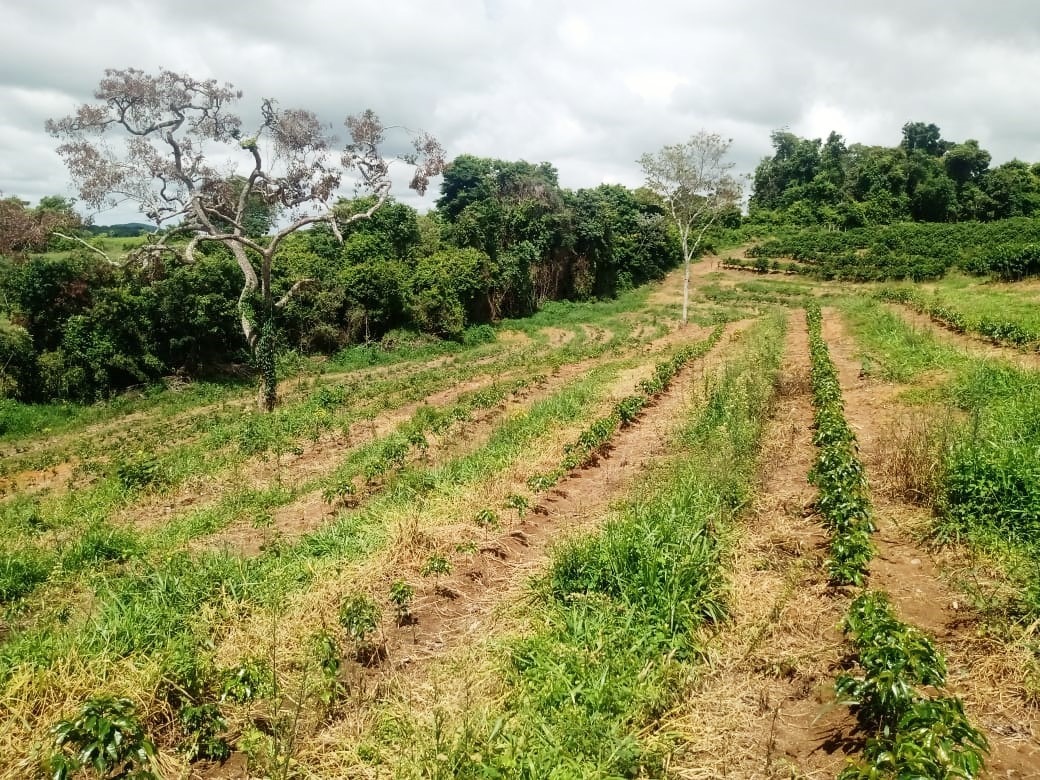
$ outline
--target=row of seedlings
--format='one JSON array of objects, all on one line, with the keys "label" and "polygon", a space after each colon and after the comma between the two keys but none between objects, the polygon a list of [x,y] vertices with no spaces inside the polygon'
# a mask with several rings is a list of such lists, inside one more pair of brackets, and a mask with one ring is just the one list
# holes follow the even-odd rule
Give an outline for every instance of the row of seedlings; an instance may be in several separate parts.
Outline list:
[{"label": "row of seedlings", "polygon": [[839,701],[852,708],[863,731],[870,735],[862,759],[844,768],[838,780],[864,780],[880,778],[979,778],[988,748],[985,736],[968,722],[960,698],[944,693],[947,666],[941,654],[924,632],[897,619],[885,592],[867,590],[852,602],[842,627],[856,649],[861,674],[841,674],[835,683]]},{"label": "row of seedlings", "polygon": [[670,358],[656,365],[653,375],[639,383],[637,392],[616,402],[609,414],[595,420],[581,432],[575,441],[565,447],[564,457],[558,466],[549,472],[532,475],[528,480],[528,487],[534,491],[544,491],[555,485],[570,471],[590,465],[601,455],[616,431],[633,423],[644,409],[666,391],[677,373],[687,364],[704,356],[719,341],[725,326],[719,325],[712,332],[707,339],[681,348]]},{"label": "row of seedlings", "polygon": [[819,491],[817,505],[830,535],[830,555],[827,562],[828,572],[833,585],[862,585],[874,548],[870,536],[874,530],[864,469],[859,457],[855,435],[846,421],[839,379],[822,335],[822,316],[818,304],[811,303],[806,306],[811,366],[811,381],[814,410],[814,443],[817,449],[817,457],[809,478]]},{"label": "row of seedlings", "polygon": [[927,316],[934,322],[958,334],[975,333],[995,343],[1017,347],[1036,346],[1040,341],[1040,334],[1029,329],[1014,321],[989,317],[970,319],[960,312],[941,303],[937,298],[930,300],[914,289],[899,287],[893,288],[887,287],[879,289],[875,296],[883,301],[901,304],[919,313]]},{"label": "row of seedlings", "polygon": [[[854,646],[860,674],[844,673],[835,681],[838,700],[853,710],[864,733],[869,735],[861,760],[850,763],[839,775],[839,780],[861,780],[883,778],[977,778],[987,749],[986,738],[967,721],[960,698],[943,693],[947,672],[944,659],[930,639],[918,629],[899,621],[885,593],[866,590],[852,601],[842,628]],[[833,584],[862,585],[874,551],[870,536],[873,526],[863,465],[858,457],[855,437],[845,418],[839,380],[822,335],[822,315],[817,304],[806,306],[811,359],[811,374],[816,429],[813,437],[819,452],[810,477],[819,490],[818,506],[831,533],[831,553],[827,566]]]}]

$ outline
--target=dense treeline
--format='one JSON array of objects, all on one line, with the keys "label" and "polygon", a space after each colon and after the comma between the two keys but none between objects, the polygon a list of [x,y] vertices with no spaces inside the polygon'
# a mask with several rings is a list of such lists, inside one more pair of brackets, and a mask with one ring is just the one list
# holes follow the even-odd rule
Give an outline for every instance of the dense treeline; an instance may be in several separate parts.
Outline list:
[{"label": "dense treeline", "polygon": [[734,262],[760,270],[779,268],[818,276],[858,281],[893,279],[925,280],[939,277],[955,266],[969,273],[993,275],[1009,281],[1040,272],[1040,164],[1030,165],[1017,159],[990,168],[991,155],[973,139],[958,143],[943,139],[937,125],[911,121],[903,126],[901,143],[893,147],[850,144],[833,131],[826,140],[802,138],[782,129],[771,134],[775,153],[758,164],[743,234],[761,239],[747,254],[754,260]]},{"label": "dense treeline", "polygon": [[919,281],[940,277],[953,267],[977,275],[992,275],[1006,281],[1014,281],[1040,272],[1040,219],[1021,217],[987,223],[971,222],[949,224],[899,223],[838,231],[809,227],[781,226],[773,229],[769,237],[761,240],[746,253],[757,260],[743,264],[764,271],[771,265],[767,259],[785,258],[796,262],[781,265],[786,269],[810,273],[820,278],[865,281],[900,279]]},{"label": "dense treeline", "polygon": [[[312,280],[276,315],[282,349],[333,352],[352,343],[376,340],[399,328],[459,340],[470,326],[532,313],[546,300],[610,297],[622,290],[659,277],[679,260],[677,239],[652,193],[610,185],[575,192],[560,187],[555,169],[548,163],[507,162],[463,155],[446,170],[436,210],[422,216],[406,204],[390,201],[368,219],[345,224],[349,215],[372,204],[366,200],[341,201],[336,210],[345,219],[342,245],[326,225],[298,232],[285,241],[274,269],[274,286],[285,293],[295,278]],[[50,246],[34,237],[35,243],[9,247],[0,262],[0,395],[30,401],[61,399],[91,401],[174,372],[198,373],[224,369],[249,359],[235,307],[241,290],[241,272],[225,248],[210,243],[191,265],[169,255],[161,262],[112,264],[90,249],[65,242]],[[16,204],[30,216],[40,212],[10,198]]]},{"label": "dense treeline", "polygon": [[764,159],[755,170],[750,212],[754,220],[809,225],[823,225],[843,229],[905,221],[935,222],[986,221],[1032,215],[1040,213],[1040,164],[1031,165],[1016,159],[991,168],[991,155],[972,138],[960,143],[944,140],[937,125],[913,121],[903,126],[901,143],[894,147],[849,144],[835,131],[826,140],[802,138],[783,129],[772,133],[774,156]]}]

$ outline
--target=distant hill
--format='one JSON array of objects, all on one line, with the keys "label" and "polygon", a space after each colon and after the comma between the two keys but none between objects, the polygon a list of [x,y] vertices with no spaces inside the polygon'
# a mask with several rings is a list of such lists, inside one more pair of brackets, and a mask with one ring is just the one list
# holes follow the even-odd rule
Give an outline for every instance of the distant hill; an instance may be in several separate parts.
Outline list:
[{"label": "distant hill", "polygon": [[155,226],[147,223],[123,223],[112,225],[91,225],[86,228],[92,235],[99,235],[103,234],[118,238],[135,237],[155,231]]}]

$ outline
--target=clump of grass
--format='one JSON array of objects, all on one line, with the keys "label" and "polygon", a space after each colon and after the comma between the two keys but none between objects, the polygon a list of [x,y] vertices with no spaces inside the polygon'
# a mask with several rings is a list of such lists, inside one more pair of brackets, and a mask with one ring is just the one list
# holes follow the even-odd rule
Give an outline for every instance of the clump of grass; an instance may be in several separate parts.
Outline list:
[{"label": "clump of grass", "polygon": [[897,499],[921,506],[933,506],[942,494],[943,465],[952,432],[950,424],[941,422],[937,417],[929,415],[925,409],[917,409],[914,416],[901,418],[882,431],[879,449],[885,454],[879,460],[879,471],[884,483],[878,486]]},{"label": "clump of grass", "polygon": [[0,552],[0,604],[12,602],[30,593],[41,583],[47,579],[55,563],[55,556],[51,553],[33,548],[25,548],[20,550]]}]

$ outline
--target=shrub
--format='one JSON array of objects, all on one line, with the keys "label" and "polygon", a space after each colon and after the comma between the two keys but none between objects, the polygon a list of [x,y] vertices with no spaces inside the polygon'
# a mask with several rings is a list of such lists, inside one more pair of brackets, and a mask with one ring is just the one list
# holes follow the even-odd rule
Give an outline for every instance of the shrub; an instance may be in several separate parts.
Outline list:
[{"label": "shrub", "polygon": [[50,729],[56,750],[46,762],[46,770],[54,780],[65,780],[82,769],[89,768],[103,778],[122,778],[133,777],[142,780],[156,777],[150,768],[156,750],[137,718],[134,703],[128,699],[104,696],[91,699],[84,703],[77,714],[66,720],[59,721]]}]

